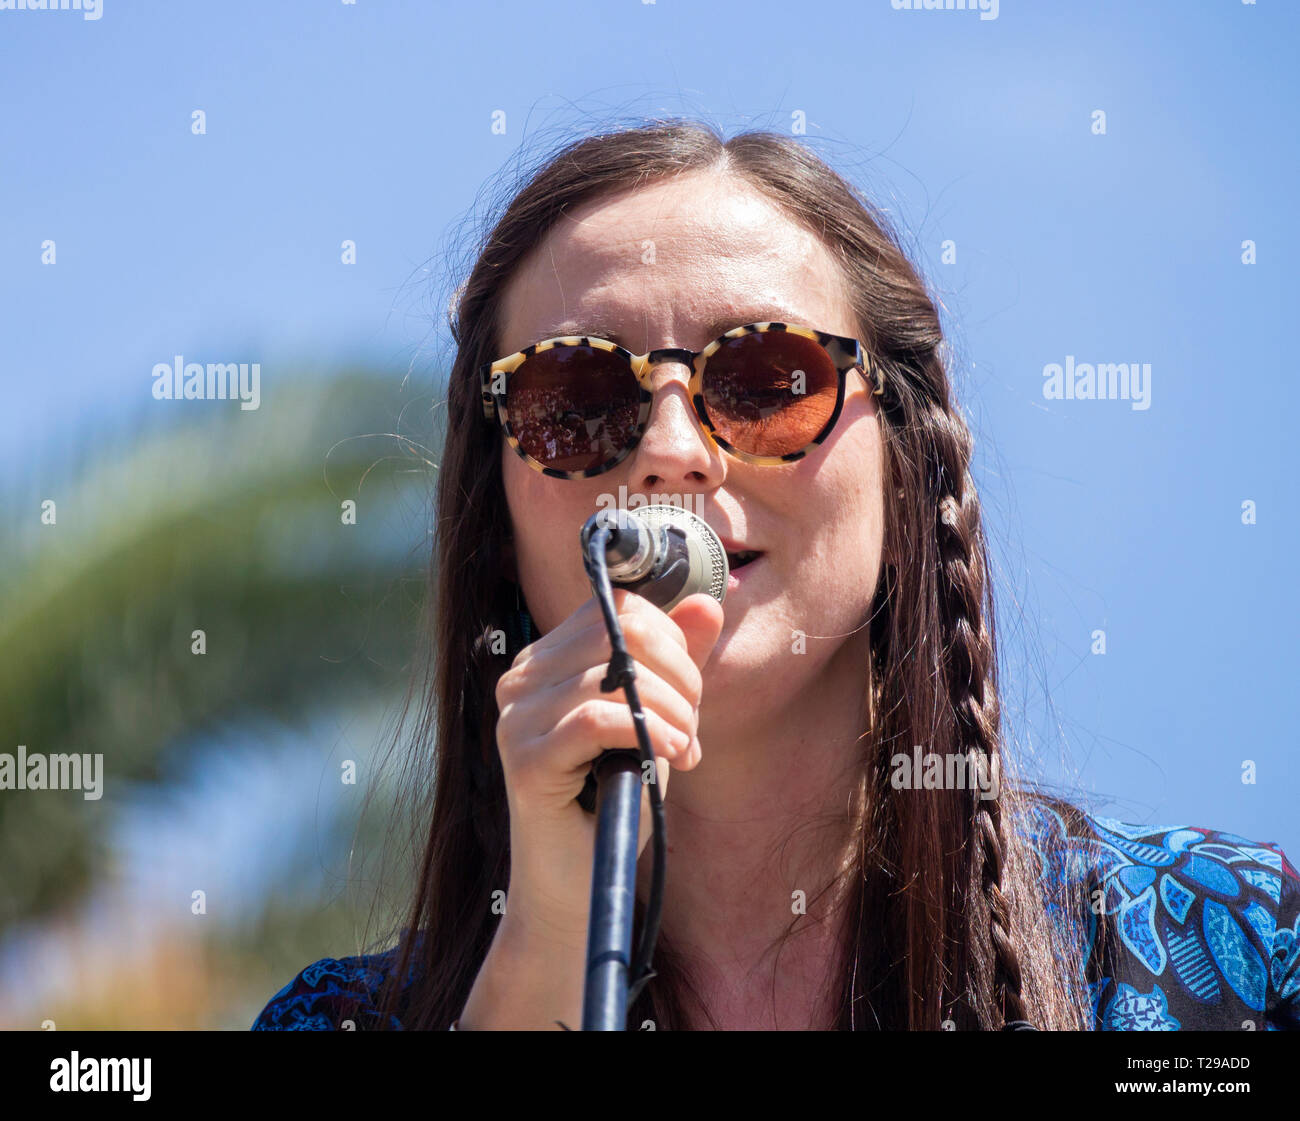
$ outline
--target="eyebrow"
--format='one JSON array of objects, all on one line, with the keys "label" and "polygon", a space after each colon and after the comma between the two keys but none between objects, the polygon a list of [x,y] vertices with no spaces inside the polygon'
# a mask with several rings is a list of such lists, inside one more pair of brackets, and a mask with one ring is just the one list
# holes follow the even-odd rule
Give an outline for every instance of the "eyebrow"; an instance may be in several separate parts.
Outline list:
[{"label": "eyebrow", "polygon": [[[538,335],[536,341],[558,337],[597,337],[613,342],[627,349],[631,349],[615,328],[599,320],[587,320],[581,325],[568,321],[546,328],[542,334]],[[707,330],[707,341],[712,341],[738,326],[767,322],[777,322],[805,326],[814,326],[803,317],[779,310],[765,313],[751,312],[745,317],[728,316],[711,324]]]}]

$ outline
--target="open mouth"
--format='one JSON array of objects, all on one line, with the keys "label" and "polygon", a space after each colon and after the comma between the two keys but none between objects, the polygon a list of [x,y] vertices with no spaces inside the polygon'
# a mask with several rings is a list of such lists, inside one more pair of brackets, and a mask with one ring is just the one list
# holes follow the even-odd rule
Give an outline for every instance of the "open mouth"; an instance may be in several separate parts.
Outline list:
[{"label": "open mouth", "polygon": [[730,571],[734,571],[747,565],[760,556],[761,552],[749,551],[727,552],[728,563]]}]

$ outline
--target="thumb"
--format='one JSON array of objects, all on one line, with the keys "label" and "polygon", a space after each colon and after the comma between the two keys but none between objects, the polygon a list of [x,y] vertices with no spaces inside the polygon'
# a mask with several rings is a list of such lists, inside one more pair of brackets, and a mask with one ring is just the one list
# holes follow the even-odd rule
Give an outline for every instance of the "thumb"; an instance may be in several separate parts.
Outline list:
[{"label": "thumb", "polygon": [[681,630],[686,641],[688,652],[699,669],[703,670],[720,635],[724,620],[723,606],[715,599],[706,593],[695,593],[681,601],[668,614]]}]

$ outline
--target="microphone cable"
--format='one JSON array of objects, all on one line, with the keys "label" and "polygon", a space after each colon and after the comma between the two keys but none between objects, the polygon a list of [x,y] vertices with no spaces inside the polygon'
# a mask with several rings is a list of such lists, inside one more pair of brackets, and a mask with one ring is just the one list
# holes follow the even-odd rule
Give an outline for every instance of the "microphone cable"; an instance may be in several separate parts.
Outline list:
[{"label": "microphone cable", "polygon": [[[599,603],[611,644],[612,654],[601,689],[605,694],[623,688],[633,720],[641,762],[643,785],[647,786],[653,829],[653,858],[651,887],[640,937],[630,970],[627,1002],[629,1009],[649,981],[656,975],[651,963],[661,921],[666,858],[666,820],[657,777],[657,767],[635,681],[635,664],[627,650],[621,625],[614,606],[612,587],[608,572],[606,546],[613,530],[606,524],[594,529],[588,542],[584,563],[595,596]],[[648,783],[643,776],[651,774]]]}]

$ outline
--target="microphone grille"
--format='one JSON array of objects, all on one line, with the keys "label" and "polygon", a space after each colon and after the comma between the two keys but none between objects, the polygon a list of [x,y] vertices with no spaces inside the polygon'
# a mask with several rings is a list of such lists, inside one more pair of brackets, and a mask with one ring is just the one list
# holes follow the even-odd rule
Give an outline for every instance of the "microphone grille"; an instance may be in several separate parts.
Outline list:
[{"label": "microphone grille", "polygon": [[634,509],[633,513],[644,520],[655,532],[663,525],[675,525],[685,533],[691,545],[693,571],[698,560],[700,570],[699,585],[691,590],[706,592],[720,603],[724,601],[728,581],[729,567],[725,551],[718,536],[702,518],[685,508],[669,505],[652,505]]}]

